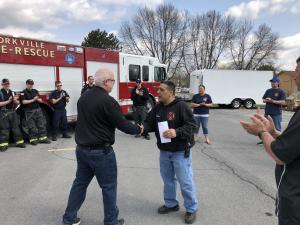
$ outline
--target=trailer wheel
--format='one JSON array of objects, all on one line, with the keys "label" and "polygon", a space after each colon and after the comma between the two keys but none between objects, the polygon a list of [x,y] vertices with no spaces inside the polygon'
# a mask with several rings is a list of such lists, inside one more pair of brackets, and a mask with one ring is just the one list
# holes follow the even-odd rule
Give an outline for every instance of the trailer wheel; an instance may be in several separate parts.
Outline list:
[{"label": "trailer wheel", "polygon": [[234,109],[239,109],[241,107],[242,101],[239,99],[234,99],[231,103],[231,107]]},{"label": "trailer wheel", "polygon": [[255,104],[253,100],[251,99],[246,99],[245,101],[244,99],[243,105],[244,105],[246,109],[252,109],[253,108]]},{"label": "trailer wheel", "polygon": [[146,108],[147,106],[147,113],[148,113],[153,109],[155,105],[153,99],[150,97],[149,96],[147,103]]}]

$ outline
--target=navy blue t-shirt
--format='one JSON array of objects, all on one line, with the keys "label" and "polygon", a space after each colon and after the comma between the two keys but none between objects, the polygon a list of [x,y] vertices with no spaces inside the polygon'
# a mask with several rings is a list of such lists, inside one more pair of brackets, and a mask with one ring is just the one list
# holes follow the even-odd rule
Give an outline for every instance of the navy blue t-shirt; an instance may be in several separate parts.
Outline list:
[{"label": "navy blue t-shirt", "polygon": [[62,90],[62,91],[61,91],[56,90],[52,91],[49,97],[50,101],[52,99],[56,99],[60,98],[61,95],[63,95],[63,98],[57,102],[57,103],[53,105],[53,108],[56,109],[60,110],[65,109],[66,105],[66,97],[69,97],[68,93],[66,91]]},{"label": "navy blue t-shirt", "polygon": [[[202,103],[211,104],[212,102],[212,100],[210,96],[211,95],[205,94],[202,96],[199,94],[195,94],[192,99],[192,102],[198,104]],[[209,108],[204,106],[202,106],[194,108],[193,112],[194,114],[198,114],[202,115],[209,114]]]},{"label": "navy blue t-shirt", "polygon": [[[282,89],[278,88],[271,88],[266,91],[263,97],[263,99],[270,98],[277,101],[280,100],[285,100],[286,98],[285,92]],[[278,104],[270,103],[266,103],[265,114],[268,115],[280,115],[282,112],[282,106]]]}]

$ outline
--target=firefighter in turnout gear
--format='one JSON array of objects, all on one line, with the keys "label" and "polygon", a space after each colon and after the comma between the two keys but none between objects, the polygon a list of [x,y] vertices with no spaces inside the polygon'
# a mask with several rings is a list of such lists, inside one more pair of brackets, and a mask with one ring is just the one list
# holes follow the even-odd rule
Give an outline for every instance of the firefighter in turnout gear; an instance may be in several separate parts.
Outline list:
[{"label": "firefighter in turnout gear", "polygon": [[62,132],[62,137],[65,138],[70,138],[72,137],[67,134],[67,120],[66,105],[69,101],[70,97],[66,91],[62,89],[62,85],[61,81],[57,81],[55,82],[56,90],[52,91],[49,97],[50,100],[53,105],[54,110],[53,115],[52,122],[53,132],[52,141],[56,141],[57,139],[58,132],[59,128],[59,126],[61,126]]},{"label": "firefighter in turnout gear", "polygon": [[3,152],[7,150],[9,142],[9,135],[11,130],[13,135],[16,146],[21,148],[25,148],[24,140],[23,139],[22,134],[19,127],[20,123],[19,117],[16,112],[15,110],[15,106],[19,104],[17,97],[13,95],[15,94],[9,89],[10,85],[10,84],[8,79],[3,79],[2,82],[2,88],[0,91],[0,151]]},{"label": "firefighter in turnout gear", "polygon": [[33,89],[34,82],[30,79],[29,78],[26,82],[26,89],[25,89],[21,92],[20,99],[21,103],[24,107],[24,111],[25,115],[22,122],[22,127],[24,132],[29,136],[29,140],[30,144],[35,145],[39,143],[44,143],[49,144],[50,142],[47,137],[46,120],[44,115],[39,105],[42,101],[42,100],[39,95],[39,92],[35,89]]}]

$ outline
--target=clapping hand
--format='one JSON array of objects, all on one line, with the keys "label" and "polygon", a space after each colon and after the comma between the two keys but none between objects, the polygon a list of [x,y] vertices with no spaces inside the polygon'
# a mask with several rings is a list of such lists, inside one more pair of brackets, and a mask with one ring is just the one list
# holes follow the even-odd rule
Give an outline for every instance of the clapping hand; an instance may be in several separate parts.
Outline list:
[{"label": "clapping hand", "polygon": [[12,103],[13,98],[11,95],[8,100],[10,104],[11,101]]},{"label": "clapping hand", "polygon": [[141,129],[140,134],[141,136],[144,132],[144,127],[141,123],[141,125],[137,124],[137,126]]},{"label": "clapping hand", "polygon": [[263,130],[267,131],[267,128],[264,123],[261,119],[260,114],[256,114],[250,117],[250,118],[252,121],[252,123],[243,121],[240,121],[241,124],[244,129],[250,134],[257,136],[259,132],[263,131]]}]

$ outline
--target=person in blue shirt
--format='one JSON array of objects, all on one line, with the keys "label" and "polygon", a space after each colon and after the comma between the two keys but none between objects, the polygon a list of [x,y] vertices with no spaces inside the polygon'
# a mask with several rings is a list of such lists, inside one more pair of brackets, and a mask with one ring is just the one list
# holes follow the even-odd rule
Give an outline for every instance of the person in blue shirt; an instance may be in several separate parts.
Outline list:
[{"label": "person in blue shirt", "polygon": [[201,84],[200,86],[199,84],[199,93],[194,95],[192,99],[192,104],[194,117],[196,121],[197,128],[195,132],[195,141],[198,140],[198,135],[200,127],[201,124],[203,132],[205,139],[205,143],[210,144],[211,144],[211,142],[208,137],[208,125],[209,113],[209,109],[212,105],[212,101],[211,96],[205,93],[205,86]]},{"label": "person in blue shirt", "polygon": [[[279,87],[280,79],[276,76],[275,76],[270,80],[271,84],[271,88],[266,91],[263,97],[263,102],[266,103],[265,112],[265,117],[271,116],[273,120],[276,130],[281,131],[282,111],[282,106],[285,105],[286,96],[285,92],[281,89]],[[257,144],[262,144],[262,142],[258,142]]]}]

